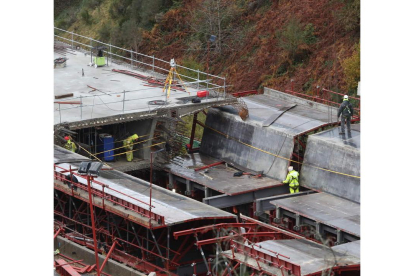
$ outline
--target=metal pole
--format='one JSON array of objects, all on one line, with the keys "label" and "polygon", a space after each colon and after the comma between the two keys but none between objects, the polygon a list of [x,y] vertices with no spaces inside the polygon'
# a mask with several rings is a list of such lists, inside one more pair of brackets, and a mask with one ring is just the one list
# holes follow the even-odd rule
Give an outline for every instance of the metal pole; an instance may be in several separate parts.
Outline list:
[{"label": "metal pole", "polygon": [[92,39],[90,39],[91,55],[91,66],[92,64]]},{"label": "metal pole", "polygon": [[100,276],[99,261],[98,253],[97,250],[97,246],[96,233],[94,216],[92,200],[91,189],[91,176],[89,175],[87,175],[88,191],[89,197],[90,213],[92,224],[92,228],[94,244],[95,257],[96,263],[96,268],[97,276]]},{"label": "metal pole", "polygon": [[152,59],[152,69],[154,73],[155,71],[155,58],[153,54]]},{"label": "metal pole", "polygon": [[[104,267],[108,260],[112,252],[115,248],[116,244],[117,246],[117,241],[115,240],[112,245],[104,261],[103,262],[99,272],[100,274],[103,271]],[[97,271],[99,270],[98,268]]]},{"label": "metal pole", "polygon": [[150,197],[149,210],[150,214],[149,223],[149,228],[152,229],[151,223],[152,215],[152,182],[153,164],[153,152],[151,152],[150,157]]},{"label": "metal pole", "polygon": [[200,72],[198,68],[197,70],[197,89],[199,89],[200,76]]},{"label": "metal pole", "polygon": [[125,98],[125,89],[123,93],[124,94],[123,97],[123,114],[124,112]]},{"label": "metal pole", "polygon": [[111,44],[109,45],[110,53],[110,59],[112,65],[112,55],[111,48]]},{"label": "metal pole", "polygon": [[133,56],[132,51],[130,51],[131,55],[131,70],[133,67],[133,62],[132,59],[133,61]]},{"label": "metal pole", "polygon": [[82,119],[82,96],[80,96],[80,100],[81,102],[80,106],[81,114],[81,121]]},{"label": "metal pole", "polygon": [[208,45],[207,60],[207,72],[209,72],[209,59],[210,45],[210,40],[208,40]]},{"label": "metal pole", "polygon": [[61,105],[59,102],[59,110],[60,120],[60,124],[61,122]]},{"label": "metal pole", "polygon": [[226,96],[226,80],[224,77],[224,99]]},{"label": "metal pole", "polygon": [[168,227],[167,230],[167,260],[166,269],[169,270],[169,266],[170,254],[170,227]]},{"label": "metal pole", "polygon": [[74,48],[74,44],[73,35],[73,31],[72,33],[72,49]]}]

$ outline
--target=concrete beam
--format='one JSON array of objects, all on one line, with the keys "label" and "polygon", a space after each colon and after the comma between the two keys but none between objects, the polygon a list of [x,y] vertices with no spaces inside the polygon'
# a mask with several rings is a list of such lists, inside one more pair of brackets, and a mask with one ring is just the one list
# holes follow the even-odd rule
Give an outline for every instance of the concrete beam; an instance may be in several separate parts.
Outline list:
[{"label": "concrete beam", "polygon": [[[235,98],[229,98],[227,99],[221,99],[217,101],[207,102],[203,102],[198,104],[184,105],[180,107],[174,106],[162,108],[155,110],[149,112],[148,110],[133,112],[126,114],[121,114],[103,117],[77,121],[73,122],[62,122],[62,124],[67,124],[71,130],[81,129],[83,128],[92,127],[122,123],[145,119],[160,118],[165,116],[165,111],[172,110],[176,110],[179,116],[183,116],[192,114],[211,107],[216,107],[234,104],[238,100]],[[59,126],[60,124],[56,124],[55,127]]]},{"label": "concrete beam", "polygon": [[255,215],[258,216],[264,213],[265,211],[269,211],[274,209],[276,205],[271,204],[270,201],[281,199],[294,197],[315,193],[315,191],[309,190],[310,191],[305,191],[297,193],[291,194],[285,194],[273,196],[269,197],[259,198],[255,200],[256,208]]}]

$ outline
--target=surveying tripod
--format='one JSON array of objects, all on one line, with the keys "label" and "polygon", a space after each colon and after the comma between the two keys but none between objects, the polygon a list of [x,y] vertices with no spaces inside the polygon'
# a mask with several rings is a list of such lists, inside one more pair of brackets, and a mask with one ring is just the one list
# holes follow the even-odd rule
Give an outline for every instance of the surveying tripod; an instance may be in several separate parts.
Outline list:
[{"label": "surveying tripod", "polygon": [[181,78],[176,69],[176,64],[174,59],[171,59],[170,63],[171,67],[171,69],[170,69],[164,85],[162,92],[164,93],[168,85],[167,95],[166,96],[167,100],[169,99],[172,82],[174,79],[174,73],[177,75],[183,86],[185,91],[190,95],[190,94],[187,90],[182,79]]}]

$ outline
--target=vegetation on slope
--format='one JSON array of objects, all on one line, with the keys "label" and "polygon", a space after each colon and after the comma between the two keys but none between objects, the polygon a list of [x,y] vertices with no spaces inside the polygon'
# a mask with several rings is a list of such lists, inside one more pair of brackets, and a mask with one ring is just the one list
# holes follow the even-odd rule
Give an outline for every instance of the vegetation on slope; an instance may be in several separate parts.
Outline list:
[{"label": "vegetation on slope", "polygon": [[[283,90],[289,88],[293,78],[295,90],[311,91],[317,85],[354,94],[360,77],[359,38],[360,5],[359,0],[321,0],[317,1],[285,0],[108,0],[55,0],[55,25],[59,27],[121,46],[165,59],[175,58],[179,63],[225,76],[231,85],[230,90],[237,91],[261,88],[265,86]],[[211,34],[216,37],[214,42],[210,42]]]}]

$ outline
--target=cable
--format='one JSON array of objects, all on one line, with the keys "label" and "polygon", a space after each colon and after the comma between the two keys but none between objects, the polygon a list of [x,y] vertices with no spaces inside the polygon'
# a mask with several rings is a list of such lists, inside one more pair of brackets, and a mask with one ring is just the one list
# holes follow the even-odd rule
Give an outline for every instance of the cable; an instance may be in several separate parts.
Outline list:
[{"label": "cable", "polygon": [[158,138],[160,136],[155,136],[157,137],[150,138],[142,141],[136,142],[130,145],[123,146],[116,148],[112,149],[97,153],[95,154],[97,155],[107,152],[111,151],[115,151],[115,150],[127,147],[132,146],[136,144],[138,144],[151,140]]},{"label": "cable", "polygon": [[143,149],[153,147],[159,145],[167,143],[165,142],[159,142],[161,143],[154,144],[149,146],[134,150],[123,152],[124,153],[115,154],[111,156],[107,156],[107,157],[111,157],[125,154],[131,152],[132,152]]}]

